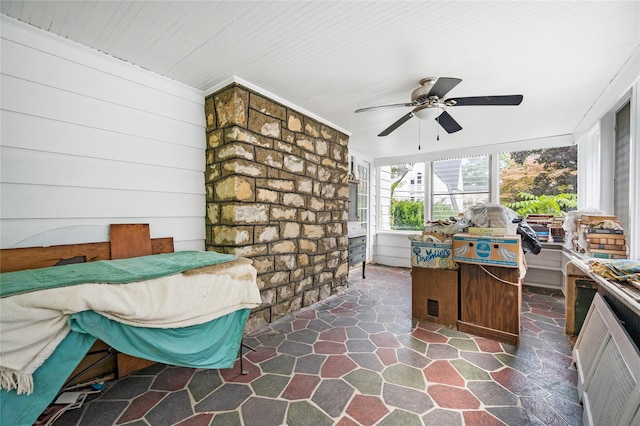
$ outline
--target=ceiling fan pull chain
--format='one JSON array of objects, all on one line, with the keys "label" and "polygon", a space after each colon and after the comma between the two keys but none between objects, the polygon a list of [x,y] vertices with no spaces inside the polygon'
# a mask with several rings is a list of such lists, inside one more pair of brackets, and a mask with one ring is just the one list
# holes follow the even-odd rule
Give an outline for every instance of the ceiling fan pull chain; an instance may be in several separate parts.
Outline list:
[{"label": "ceiling fan pull chain", "polygon": [[419,139],[418,149],[420,152],[421,148],[421,121],[418,122],[419,130]]},{"label": "ceiling fan pull chain", "polygon": [[439,142],[439,137],[440,121],[440,117],[439,115],[436,119],[437,123],[438,123],[437,130],[437,136],[436,141]]}]

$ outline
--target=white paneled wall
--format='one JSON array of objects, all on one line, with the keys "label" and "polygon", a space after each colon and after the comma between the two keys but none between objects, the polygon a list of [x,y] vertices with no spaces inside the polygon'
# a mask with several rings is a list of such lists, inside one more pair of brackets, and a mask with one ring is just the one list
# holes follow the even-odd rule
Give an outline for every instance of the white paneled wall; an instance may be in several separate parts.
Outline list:
[{"label": "white paneled wall", "polygon": [[204,95],[199,91],[2,16],[0,82],[1,86],[0,197],[0,248],[30,245],[34,241],[58,244],[80,242],[87,229],[105,229],[109,223],[150,223],[152,237],[174,237],[176,250],[203,249],[205,234],[204,168],[205,164]]},{"label": "white paneled wall", "polygon": [[[376,263],[389,266],[400,267],[411,267],[411,243],[408,237],[411,233],[403,232],[395,232],[391,231],[387,232],[381,231],[376,235],[376,254],[375,259]],[[420,232],[415,232],[416,235],[420,235]]]}]

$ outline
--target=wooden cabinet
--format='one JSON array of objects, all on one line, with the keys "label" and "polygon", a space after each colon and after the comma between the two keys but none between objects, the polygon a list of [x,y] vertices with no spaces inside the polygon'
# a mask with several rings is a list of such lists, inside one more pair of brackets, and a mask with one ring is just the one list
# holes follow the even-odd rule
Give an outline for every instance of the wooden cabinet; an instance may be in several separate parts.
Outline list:
[{"label": "wooden cabinet", "polygon": [[521,285],[519,277],[519,270],[515,268],[508,268],[460,263],[460,320],[457,328],[462,331],[515,345],[519,344],[521,298]]},{"label": "wooden cabinet", "polygon": [[416,267],[412,267],[411,273],[412,277],[412,319],[439,324],[452,328],[456,328],[458,317],[458,270],[453,270]]}]

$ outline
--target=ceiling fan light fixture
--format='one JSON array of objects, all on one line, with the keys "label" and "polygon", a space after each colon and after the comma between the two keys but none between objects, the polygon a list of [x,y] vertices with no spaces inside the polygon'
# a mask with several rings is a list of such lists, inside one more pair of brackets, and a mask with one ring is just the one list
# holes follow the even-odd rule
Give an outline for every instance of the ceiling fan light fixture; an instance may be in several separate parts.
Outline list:
[{"label": "ceiling fan light fixture", "polygon": [[443,111],[440,107],[434,105],[430,105],[422,108],[414,112],[414,114],[418,119],[423,120],[428,120],[437,118]]}]

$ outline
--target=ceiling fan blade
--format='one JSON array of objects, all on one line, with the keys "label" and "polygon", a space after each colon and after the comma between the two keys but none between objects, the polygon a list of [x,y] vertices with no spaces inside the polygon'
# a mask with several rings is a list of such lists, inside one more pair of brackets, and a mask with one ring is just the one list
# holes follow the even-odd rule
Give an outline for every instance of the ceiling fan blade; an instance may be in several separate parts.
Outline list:
[{"label": "ceiling fan blade", "polygon": [[357,113],[375,110],[382,109],[401,107],[412,107],[417,106],[412,103],[403,103],[399,104],[395,104],[385,105],[370,107],[362,108],[355,110],[355,113]]},{"label": "ceiling fan blade", "polygon": [[446,94],[461,82],[462,80],[457,78],[441,77],[436,80],[436,82],[430,90],[427,96],[430,97],[435,96],[439,98],[443,98]]},{"label": "ceiling fan blade", "polygon": [[414,116],[413,112],[409,112],[403,116],[379,134],[378,135],[379,137],[388,135],[407,121]]},{"label": "ceiling fan blade", "polygon": [[449,134],[454,133],[461,130],[463,128],[453,118],[450,114],[445,111],[443,111],[441,115],[440,115],[435,119]]},{"label": "ceiling fan blade", "polygon": [[504,95],[500,96],[488,96],[470,97],[450,98],[446,101],[454,101],[457,103],[453,106],[483,105],[519,105],[523,99],[523,95]]}]

